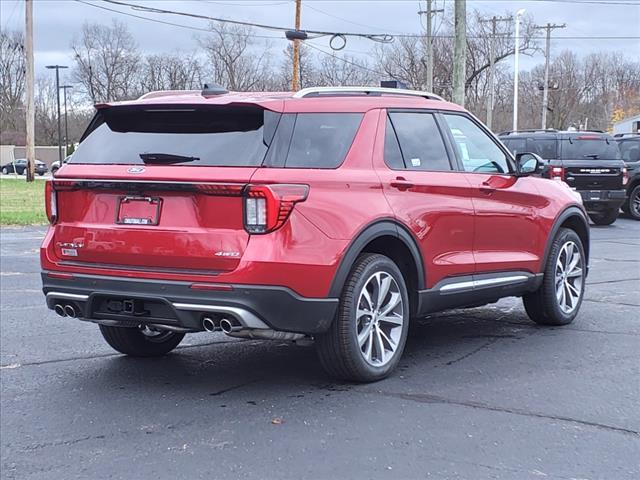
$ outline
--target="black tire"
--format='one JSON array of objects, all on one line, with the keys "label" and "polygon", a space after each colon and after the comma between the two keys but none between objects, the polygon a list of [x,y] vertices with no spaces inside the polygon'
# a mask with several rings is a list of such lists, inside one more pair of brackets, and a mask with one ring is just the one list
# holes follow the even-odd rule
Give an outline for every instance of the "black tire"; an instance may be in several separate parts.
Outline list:
[{"label": "black tire", "polygon": [[618,216],[619,212],[617,208],[615,209],[611,209],[605,210],[601,212],[589,214],[591,221],[595,224],[600,226],[604,226],[613,224],[616,220]]},{"label": "black tire", "polygon": [[103,325],[99,325],[100,330],[104,338],[111,347],[120,352],[127,355],[139,357],[153,357],[165,355],[178,346],[184,336],[184,333],[168,332],[162,332],[158,335],[154,337],[145,335],[140,329],[136,328],[107,326]]},{"label": "black tire", "polygon": [[[398,364],[405,346],[409,325],[409,303],[406,285],[402,273],[394,262],[387,257],[377,254],[361,254],[353,266],[342,292],[337,314],[330,328],[326,333],[316,336],[316,347],[321,364],[330,376],[345,380],[360,382],[371,382],[380,380],[388,376]],[[378,272],[386,273],[393,278],[402,302],[401,309],[402,324],[400,334],[397,338],[396,348],[383,365],[378,366],[368,363],[357,341],[358,331],[356,313],[361,293],[370,279]],[[372,333],[369,342],[374,342]],[[377,304],[374,308],[381,307]]]},{"label": "black tire", "polygon": [[21,169],[23,170],[18,170],[17,174],[18,173],[20,175],[25,175],[26,173],[26,168]]},{"label": "black tire", "polygon": [[[570,324],[578,314],[584,295],[586,275],[586,259],[581,238],[572,230],[562,227],[557,234],[552,245],[545,267],[543,283],[537,291],[523,296],[523,302],[526,312],[531,320],[540,325],[558,326]],[[582,260],[581,289],[579,298],[574,309],[569,314],[562,310],[556,294],[556,263],[563,247],[568,242],[573,242],[577,247]]]},{"label": "black tire", "polygon": [[636,220],[640,220],[640,184],[637,184],[631,191],[628,198],[623,206],[623,210],[632,218]]},{"label": "black tire", "polygon": [[8,173],[9,173],[7,168],[5,167],[3,167],[2,170],[2,174],[4,175],[8,175]]},{"label": "black tire", "polygon": [[38,172],[39,177],[40,176],[43,176],[44,174],[44,172]]}]

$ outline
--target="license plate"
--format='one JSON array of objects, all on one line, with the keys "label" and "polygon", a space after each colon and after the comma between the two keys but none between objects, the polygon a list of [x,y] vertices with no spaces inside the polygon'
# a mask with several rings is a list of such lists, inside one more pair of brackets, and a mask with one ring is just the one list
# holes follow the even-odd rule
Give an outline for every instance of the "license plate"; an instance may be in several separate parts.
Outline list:
[{"label": "license plate", "polygon": [[587,191],[585,192],[581,192],[584,200],[600,200],[601,198],[601,192],[599,191]]},{"label": "license plate", "polygon": [[123,196],[118,198],[117,216],[115,223],[129,225],[158,225],[162,200],[157,197]]}]

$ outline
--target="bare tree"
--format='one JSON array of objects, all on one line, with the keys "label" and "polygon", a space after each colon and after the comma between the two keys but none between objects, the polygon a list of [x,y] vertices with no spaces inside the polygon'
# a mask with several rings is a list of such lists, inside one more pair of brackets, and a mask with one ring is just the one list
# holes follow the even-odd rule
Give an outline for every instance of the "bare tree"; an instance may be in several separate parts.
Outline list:
[{"label": "bare tree", "polygon": [[76,65],[73,73],[76,81],[82,85],[88,98],[94,103],[119,100],[132,98],[139,95],[137,77],[139,70],[140,57],[137,45],[125,24],[115,20],[109,25],[93,24],[85,23],[83,27],[79,38],[74,39],[71,46],[74,53]]},{"label": "bare tree", "polygon": [[335,86],[369,85],[377,83],[380,80],[377,75],[373,72],[366,60],[347,55],[342,56],[334,55],[327,55],[321,59],[318,77],[318,81],[320,85]]},{"label": "bare tree", "polygon": [[141,90],[146,92],[160,90],[184,90],[201,88],[202,82],[202,66],[194,54],[185,54],[178,52],[170,54],[158,54],[146,56],[142,64],[140,78]]},{"label": "bare tree", "polygon": [[253,30],[248,27],[215,22],[210,25],[211,34],[199,37],[199,43],[206,53],[208,62],[211,67],[213,81],[234,91],[249,91],[264,90],[266,86],[274,81],[273,74],[270,63],[269,49],[264,44],[254,50]]},{"label": "bare tree", "polygon": [[[309,47],[301,42],[299,46],[299,64],[300,74],[299,78],[300,88],[315,86],[318,80],[317,76],[317,72],[315,59]],[[290,42],[283,52],[284,58],[281,64],[278,77],[275,80],[275,89],[286,91],[291,90],[292,86],[293,60],[293,46]]]},{"label": "bare tree", "polygon": [[57,134],[57,117],[56,86],[55,79],[48,75],[41,76],[36,79],[35,90],[35,122],[36,144],[43,145],[50,145],[57,144],[58,139]]},{"label": "bare tree", "polygon": [[0,129],[3,132],[20,130],[24,127],[23,109],[25,82],[25,62],[23,33],[15,31],[1,31],[0,36]]}]

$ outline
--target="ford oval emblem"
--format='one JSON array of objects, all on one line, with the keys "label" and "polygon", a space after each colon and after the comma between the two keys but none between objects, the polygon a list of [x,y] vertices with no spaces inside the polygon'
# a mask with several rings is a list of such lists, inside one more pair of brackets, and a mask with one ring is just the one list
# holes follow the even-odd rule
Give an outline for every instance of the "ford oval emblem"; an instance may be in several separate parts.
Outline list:
[{"label": "ford oval emblem", "polygon": [[128,173],[136,174],[141,173],[145,171],[145,168],[141,166],[139,167],[132,167],[128,169]]}]

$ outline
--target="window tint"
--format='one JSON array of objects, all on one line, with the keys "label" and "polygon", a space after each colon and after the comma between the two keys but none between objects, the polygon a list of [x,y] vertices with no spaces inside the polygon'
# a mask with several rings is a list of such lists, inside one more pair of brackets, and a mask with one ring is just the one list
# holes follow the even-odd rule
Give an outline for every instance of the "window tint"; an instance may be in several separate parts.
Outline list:
[{"label": "window tint", "polygon": [[508,149],[515,155],[519,153],[523,153],[527,152],[526,139],[522,138],[520,139],[506,139],[502,141]]},{"label": "window tint", "polygon": [[627,162],[635,162],[640,161],[640,141],[632,140],[625,141],[619,141],[618,143],[621,154],[623,160]]},{"label": "window tint", "polygon": [[557,139],[553,138],[549,139],[535,138],[529,138],[529,152],[538,154],[542,159],[550,160],[557,159]]},{"label": "window tint", "polygon": [[577,160],[588,159],[620,159],[620,151],[616,141],[612,139],[595,135],[584,135],[573,138],[562,140],[562,159],[573,159]]},{"label": "window tint", "polygon": [[113,107],[99,111],[69,163],[98,164],[143,164],[142,154],[162,154],[166,156],[184,157],[185,161],[173,160],[171,165],[206,166],[256,166],[261,164],[266,153],[280,115],[254,106],[243,106],[188,107],[170,108]]},{"label": "window tint", "polygon": [[385,135],[384,158],[385,163],[392,169],[397,170],[404,169],[404,163],[402,155],[395,131],[389,118],[387,116]]},{"label": "window tint", "polygon": [[505,173],[509,173],[509,166],[507,158],[505,154],[487,133],[486,133],[470,119],[461,115],[444,114],[444,118],[453,136],[455,145],[459,156],[462,161],[465,171],[472,172]]},{"label": "window tint", "polygon": [[432,114],[424,113],[415,113],[393,112],[389,115],[395,129],[406,168],[410,170],[440,171],[451,170],[450,164],[441,133]]},{"label": "window tint", "polygon": [[352,143],[363,116],[358,113],[305,113],[297,115],[292,138],[285,166],[289,168],[335,168],[342,163]]}]

